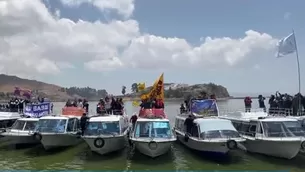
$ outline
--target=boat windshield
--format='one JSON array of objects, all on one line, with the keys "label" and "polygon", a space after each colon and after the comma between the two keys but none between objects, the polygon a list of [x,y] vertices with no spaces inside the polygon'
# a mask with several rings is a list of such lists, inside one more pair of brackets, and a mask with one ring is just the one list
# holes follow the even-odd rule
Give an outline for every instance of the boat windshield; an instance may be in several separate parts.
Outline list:
[{"label": "boat windshield", "polygon": [[26,131],[31,131],[35,130],[36,125],[38,121],[27,121],[25,126],[24,129]]},{"label": "boat windshield", "polygon": [[91,136],[92,135],[108,135],[119,134],[120,132],[120,128],[119,123],[118,121],[110,122],[102,122],[98,121],[100,122],[89,122],[85,131],[84,134],[85,135]]},{"label": "boat windshield", "polygon": [[170,126],[168,121],[161,121],[163,122],[157,121],[140,121],[142,122],[137,122],[135,136],[137,138],[146,137],[163,138],[167,138],[172,136]]},{"label": "boat windshield", "polygon": [[229,138],[239,138],[240,136],[238,132],[233,130],[214,130],[210,131],[203,132],[200,134],[200,138],[203,139],[212,139]]},{"label": "boat windshield", "polygon": [[26,122],[27,121],[18,120],[16,121],[15,122],[12,126],[12,129],[17,130],[23,130],[24,126]]},{"label": "boat windshield", "polygon": [[64,133],[66,129],[66,124],[67,120],[65,119],[40,119],[37,124],[35,128],[36,131],[42,132],[59,133]]},{"label": "boat windshield", "polygon": [[272,121],[268,122],[264,121],[262,123],[265,136],[268,137],[290,137],[301,136],[305,136],[305,132],[301,125],[302,124],[298,121]]}]

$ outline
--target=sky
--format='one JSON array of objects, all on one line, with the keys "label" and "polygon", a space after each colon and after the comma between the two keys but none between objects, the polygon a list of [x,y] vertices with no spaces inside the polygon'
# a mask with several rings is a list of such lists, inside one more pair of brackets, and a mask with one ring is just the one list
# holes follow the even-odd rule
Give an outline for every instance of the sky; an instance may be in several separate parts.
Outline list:
[{"label": "sky", "polygon": [[[35,0],[0,0],[0,73],[38,80],[66,87],[74,86],[83,87],[87,86],[99,89],[105,88],[111,94],[119,94],[124,84],[130,92],[131,84],[135,82],[144,82],[149,86],[164,72],[165,82],[193,84],[207,83],[211,82],[225,86],[230,93],[272,93],[276,91],[294,93],[298,91],[297,63],[295,53],[281,58],[276,58],[276,45],[279,39],[289,35],[294,28],[299,53],[301,72],[301,79],[304,79],[305,67],[305,19],[304,0],[258,0],[254,1],[236,0],[225,1],[221,0],[180,0]],[[302,92],[305,93],[305,82],[302,82]]]}]

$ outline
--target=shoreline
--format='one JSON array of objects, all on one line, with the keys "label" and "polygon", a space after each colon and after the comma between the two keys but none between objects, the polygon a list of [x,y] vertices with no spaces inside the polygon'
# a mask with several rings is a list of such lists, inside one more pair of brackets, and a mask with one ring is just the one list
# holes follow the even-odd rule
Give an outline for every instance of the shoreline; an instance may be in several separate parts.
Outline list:
[{"label": "shoreline", "polygon": [[[184,99],[185,98],[165,98],[165,101],[168,102],[175,102],[182,101],[183,103]],[[122,99],[124,100],[122,101],[141,101],[141,99],[137,97],[132,98],[130,97],[126,97]],[[224,101],[232,99],[240,99],[238,98],[228,97],[226,98],[217,98],[218,101]],[[0,99],[0,103],[6,103],[10,100]],[[66,102],[63,100],[52,100],[54,101],[50,101],[53,102]],[[89,100],[89,102],[96,102],[100,100],[98,100]]]}]

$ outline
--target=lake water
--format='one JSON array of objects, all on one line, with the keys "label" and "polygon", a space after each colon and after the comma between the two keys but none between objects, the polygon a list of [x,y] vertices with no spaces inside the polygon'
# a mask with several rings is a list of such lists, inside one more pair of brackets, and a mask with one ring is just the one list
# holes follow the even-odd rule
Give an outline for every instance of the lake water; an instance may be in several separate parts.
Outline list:
[{"label": "lake water", "polygon": [[[0,145],[0,169],[5,170],[5,169],[18,170],[24,169],[29,170],[115,170],[288,170],[292,172],[303,172],[305,168],[305,155],[300,154],[296,158],[289,160],[279,159],[256,154],[252,154],[237,150],[232,152],[228,158],[223,160],[212,159],[208,157],[202,157],[191,151],[179,143],[175,143],[172,148],[172,151],[162,156],[152,159],[137,152],[130,151],[128,147],[125,150],[105,156],[101,156],[91,152],[85,143],[79,145],[71,148],[55,152],[47,152],[40,146],[28,148],[16,149],[4,143]],[[219,109],[243,109],[243,100],[230,100],[219,102]],[[174,118],[178,111],[179,107],[179,102],[168,102],[166,105],[166,112],[172,123],[174,122]],[[128,115],[130,115],[134,112],[138,111],[138,108],[132,106],[131,102],[125,102],[125,104]],[[54,111],[59,113],[64,105],[66,103],[54,103]],[[93,111],[96,106],[96,102],[90,102],[90,107]],[[254,101],[254,109],[258,104]]]}]

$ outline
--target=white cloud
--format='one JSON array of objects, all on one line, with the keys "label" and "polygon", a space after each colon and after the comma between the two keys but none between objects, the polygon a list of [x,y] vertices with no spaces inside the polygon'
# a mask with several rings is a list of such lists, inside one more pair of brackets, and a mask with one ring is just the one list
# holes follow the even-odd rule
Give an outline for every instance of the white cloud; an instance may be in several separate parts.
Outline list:
[{"label": "white cloud", "polygon": [[289,20],[291,17],[291,13],[290,12],[286,12],[284,15],[284,20]]},{"label": "white cloud", "polygon": [[84,3],[91,4],[95,6],[103,12],[108,9],[112,9],[117,11],[120,14],[127,18],[131,16],[134,10],[134,0],[61,0],[61,2],[65,5],[72,7],[77,7]]},{"label": "white cloud", "polygon": [[[227,37],[221,38],[212,38],[208,37],[202,40],[201,44],[197,46],[193,46],[184,39],[180,38],[166,38],[147,34],[141,35],[138,22],[130,19],[123,21],[114,20],[108,23],[103,23],[99,21],[93,22],[84,21],[80,20],[76,22],[65,18],[60,19],[50,12],[44,4],[38,0],[1,0],[0,5],[0,72],[8,71],[11,74],[23,75],[44,74],[59,74],[63,68],[73,68],[73,62],[84,63],[84,67],[89,70],[96,71],[110,71],[119,68],[128,68],[133,67],[149,69],[177,67],[213,67],[213,65],[222,66],[227,65],[232,66],[247,58],[251,58],[258,54],[263,54],[271,51],[275,48],[276,40],[267,34],[250,30],[246,32],[244,37],[235,39]],[[133,0],[123,0],[119,1],[111,0],[90,0],[77,1],[75,0],[63,2],[72,5],[78,5],[82,3],[89,3],[100,4],[101,9],[111,8],[116,9],[127,16],[133,13]]]}]

